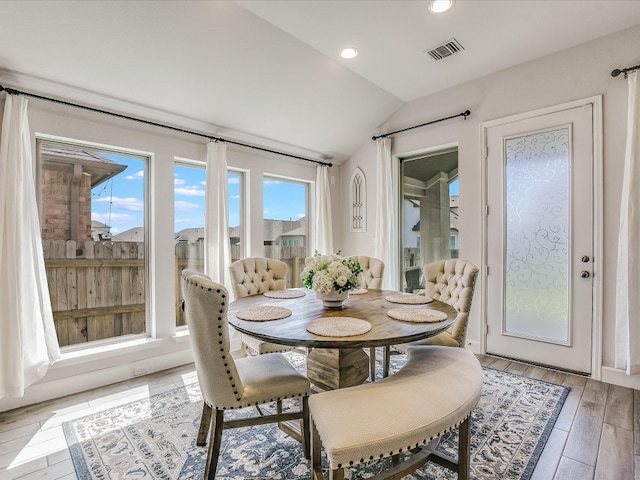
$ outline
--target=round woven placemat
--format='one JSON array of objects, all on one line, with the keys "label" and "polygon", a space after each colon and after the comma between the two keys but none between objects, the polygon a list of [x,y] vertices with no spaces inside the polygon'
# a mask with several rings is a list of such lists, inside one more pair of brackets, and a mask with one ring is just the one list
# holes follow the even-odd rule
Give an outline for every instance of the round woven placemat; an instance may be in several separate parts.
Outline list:
[{"label": "round woven placemat", "polygon": [[355,336],[364,334],[371,330],[371,324],[367,321],[351,317],[327,317],[312,321],[308,324],[306,328],[309,332],[320,336],[339,337]]},{"label": "round woven placemat", "polygon": [[284,299],[296,298],[305,296],[307,294],[303,291],[299,290],[271,290],[263,293],[263,296],[271,298]]},{"label": "round woven placemat", "polygon": [[386,296],[385,299],[386,300],[393,303],[406,304],[426,304],[432,302],[433,298],[422,295],[407,294],[401,293],[396,294],[391,294]]},{"label": "round woven placemat", "polygon": [[349,294],[352,295],[360,295],[368,293],[368,289],[364,288],[357,288],[359,289],[350,290]]},{"label": "round woven placemat", "polygon": [[250,307],[247,307],[240,310],[236,313],[236,317],[242,320],[257,321],[263,321],[276,320],[288,317],[292,314],[291,310],[285,308],[272,306],[254,306]]},{"label": "round woven placemat", "polygon": [[396,308],[388,311],[387,315],[393,319],[417,323],[426,323],[439,322],[447,319],[448,317],[446,313],[436,310],[420,308]]}]

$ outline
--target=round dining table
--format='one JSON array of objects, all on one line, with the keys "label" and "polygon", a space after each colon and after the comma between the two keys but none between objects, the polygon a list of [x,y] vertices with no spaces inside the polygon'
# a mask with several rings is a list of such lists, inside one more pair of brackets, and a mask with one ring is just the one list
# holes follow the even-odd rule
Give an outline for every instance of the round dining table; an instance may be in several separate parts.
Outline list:
[{"label": "round dining table", "polygon": [[[365,293],[356,295],[350,294],[341,308],[326,308],[313,291],[303,288],[285,290],[293,295],[304,295],[293,298],[271,298],[261,294],[239,298],[230,303],[228,314],[229,323],[239,332],[267,342],[290,346],[306,348],[307,376],[316,387],[327,390],[362,384],[369,376],[369,363],[373,356],[367,355],[363,348],[385,347],[387,352],[391,345],[413,342],[436,335],[451,326],[457,315],[456,310],[446,303],[436,300],[423,304],[411,304],[395,303],[400,295],[401,302],[405,297],[400,292],[370,289]],[[370,330],[364,333],[345,336],[340,336],[312,333],[308,330],[311,324],[321,319],[332,318],[331,322],[356,322],[362,325],[364,320],[370,324]],[[407,309],[418,309],[417,314],[423,313],[425,309],[443,312],[447,318],[440,321],[421,322],[396,320],[388,315],[388,311],[399,308],[407,314]],[[263,309],[269,310],[268,306],[287,310],[292,313],[280,319],[263,321],[240,319],[237,315],[247,318],[245,312]]]}]

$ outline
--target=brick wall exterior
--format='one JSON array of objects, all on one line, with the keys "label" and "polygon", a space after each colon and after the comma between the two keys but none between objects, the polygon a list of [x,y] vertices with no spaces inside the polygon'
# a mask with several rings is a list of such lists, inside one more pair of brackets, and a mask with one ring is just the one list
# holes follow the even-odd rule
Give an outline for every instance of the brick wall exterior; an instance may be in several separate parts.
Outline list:
[{"label": "brick wall exterior", "polygon": [[43,169],[41,180],[42,217],[41,223],[42,233],[42,238],[46,240],[74,240],[78,241],[91,240],[91,177],[87,175],[82,175],[79,192],[79,239],[70,239],[70,227],[71,215],[70,210],[72,173],[68,172]]}]

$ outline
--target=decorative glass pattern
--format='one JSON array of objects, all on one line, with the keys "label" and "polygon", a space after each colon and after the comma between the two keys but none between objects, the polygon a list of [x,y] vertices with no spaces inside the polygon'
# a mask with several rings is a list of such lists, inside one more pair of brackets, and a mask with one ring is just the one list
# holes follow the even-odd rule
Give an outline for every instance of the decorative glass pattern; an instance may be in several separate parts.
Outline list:
[{"label": "decorative glass pattern", "polygon": [[505,329],[508,334],[540,338],[562,343],[568,343],[568,319],[569,311],[568,288],[569,256],[569,204],[570,166],[569,154],[570,130],[566,127],[505,140],[506,237],[505,262]]},{"label": "decorative glass pattern", "polygon": [[363,173],[358,167],[352,175],[351,184],[352,216],[351,231],[357,232],[358,231],[366,232],[365,215],[365,197],[366,193],[365,182],[365,178]]}]

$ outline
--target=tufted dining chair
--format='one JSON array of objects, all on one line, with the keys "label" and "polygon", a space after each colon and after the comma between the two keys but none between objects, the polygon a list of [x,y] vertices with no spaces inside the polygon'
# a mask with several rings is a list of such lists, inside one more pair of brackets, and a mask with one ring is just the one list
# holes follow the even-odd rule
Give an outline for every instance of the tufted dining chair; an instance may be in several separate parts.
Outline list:
[{"label": "tufted dining chair", "polygon": [[380,259],[374,257],[353,255],[351,258],[357,261],[360,265],[363,271],[362,274],[362,287],[374,289],[382,289],[383,277],[385,265]]},{"label": "tufted dining chair", "polygon": [[[236,299],[259,294],[272,290],[285,290],[288,270],[287,264],[278,260],[261,257],[248,257],[234,262],[229,266],[231,281]],[[260,355],[265,353],[280,352],[294,350],[294,347],[286,346],[262,341],[246,335],[241,335],[242,350],[245,355]]]},{"label": "tufted dining chair", "polygon": [[[459,347],[464,347],[466,332],[478,269],[475,265],[468,261],[460,259],[449,259],[426,264],[423,268],[425,283],[425,295],[446,303],[455,308],[458,313],[454,322],[447,330],[435,336],[416,342],[391,346],[392,350],[401,353],[406,353],[409,346],[414,345],[437,345]],[[388,355],[385,355],[383,370],[385,377],[388,372]]]},{"label": "tufted dining chair", "polygon": [[[373,257],[352,255],[351,258],[358,262],[363,270],[362,277],[361,287],[369,289],[382,289],[383,276],[385,265],[380,259]],[[369,349],[370,371],[370,380],[375,382],[376,362],[375,364],[376,352],[375,346]]]},{"label": "tufted dining chair", "polygon": [[[181,275],[181,287],[184,300],[183,307],[193,349],[197,376],[204,401],[203,411],[196,443],[200,446],[204,446],[211,431],[204,479],[214,479],[221,446],[222,433],[225,429],[302,419],[301,437],[305,457],[310,458],[308,396],[310,392],[310,381],[292,366],[282,354],[276,353],[234,359],[230,352],[227,312],[230,296],[223,286],[212,281],[209,277],[186,268]],[[276,402],[276,413],[259,415],[255,417],[225,420],[225,411],[255,406]],[[282,400],[286,398],[298,398],[302,407],[298,410],[282,413]]]}]

